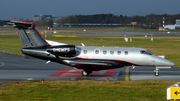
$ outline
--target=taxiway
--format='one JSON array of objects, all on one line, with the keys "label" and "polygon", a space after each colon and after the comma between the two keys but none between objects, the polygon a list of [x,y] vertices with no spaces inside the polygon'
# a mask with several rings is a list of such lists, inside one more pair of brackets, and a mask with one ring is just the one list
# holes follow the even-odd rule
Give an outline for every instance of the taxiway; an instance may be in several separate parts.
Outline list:
[{"label": "taxiway", "polygon": [[0,84],[6,83],[9,82],[23,81],[34,80],[80,80],[108,80],[106,79],[113,80],[180,80],[180,68],[162,69],[160,71],[160,76],[156,77],[154,74],[155,67],[144,67],[138,66],[134,69],[133,70],[131,66],[128,68],[124,67],[111,70],[107,70],[95,71],[90,75],[86,77],[82,76],[81,73],[82,70],[77,70],[67,66],[52,62],[46,65],[46,61],[37,59],[27,59],[23,58],[23,56],[12,55],[10,54],[0,53]]}]

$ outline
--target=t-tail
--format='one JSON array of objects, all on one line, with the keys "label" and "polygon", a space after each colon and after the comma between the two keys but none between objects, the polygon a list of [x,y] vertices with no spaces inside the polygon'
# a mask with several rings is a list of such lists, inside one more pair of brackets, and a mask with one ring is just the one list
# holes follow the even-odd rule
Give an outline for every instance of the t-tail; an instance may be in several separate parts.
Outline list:
[{"label": "t-tail", "polygon": [[29,22],[17,21],[9,21],[10,23],[14,25],[15,28],[16,26],[17,30],[18,33],[24,48],[31,47],[39,47],[48,46],[52,46],[47,42],[45,41],[47,40],[44,40],[40,33],[36,30],[35,25],[33,22]]},{"label": "t-tail", "polygon": [[22,52],[26,58],[33,57],[42,59],[50,61],[49,60],[56,62],[62,63],[62,59],[58,56],[65,57],[73,57],[80,54],[80,49],[73,45],[62,44],[54,46],[51,45],[42,37],[40,33],[36,30],[35,26],[36,25],[32,22],[14,21],[9,21],[9,23],[13,24],[17,29],[18,33],[24,48],[22,48]]}]

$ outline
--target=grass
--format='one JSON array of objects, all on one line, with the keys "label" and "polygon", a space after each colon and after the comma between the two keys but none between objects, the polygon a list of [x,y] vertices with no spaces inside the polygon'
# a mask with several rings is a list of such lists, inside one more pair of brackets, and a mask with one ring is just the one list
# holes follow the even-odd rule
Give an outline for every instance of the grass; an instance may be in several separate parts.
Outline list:
[{"label": "grass", "polygon": [[0,97],[1,101],[13,100],[24,101],[24,100],[29,101],[35,100],[52,101],[73,101],[118,101],[125,101],[134,100],[143,101],[162,100],[166,100],[166,88],[175,83],[177,83],[177,81],[108,81],[110,82],[105,81],[81,80],[79,81],[45,81],[44,83],[38,82],[20,82],[19,85],[15,85],[15,83],[11,83],[2,85],[0,87]]},{"label": "grass", "polygon": [[22,44],[19,38],[20,37],[0,37],[0,52],[12,54],[18,55],[22,55],[21,51],[19,50],[24,47],[22,45]]}]

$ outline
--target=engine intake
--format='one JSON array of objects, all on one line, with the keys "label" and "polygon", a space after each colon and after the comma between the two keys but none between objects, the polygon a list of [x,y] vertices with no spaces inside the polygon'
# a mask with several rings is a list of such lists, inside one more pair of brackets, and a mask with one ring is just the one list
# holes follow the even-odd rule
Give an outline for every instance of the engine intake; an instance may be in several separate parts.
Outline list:
[{"label": "engine intake", "polygon": [[76,45],[62,45],[60,46],[55,46],[47,48],[47,52],[49,52],[53,54],[55,53],[56,54],[60,56],[75,56],[80,54],[81,49],[80,48],[75,46]]}]

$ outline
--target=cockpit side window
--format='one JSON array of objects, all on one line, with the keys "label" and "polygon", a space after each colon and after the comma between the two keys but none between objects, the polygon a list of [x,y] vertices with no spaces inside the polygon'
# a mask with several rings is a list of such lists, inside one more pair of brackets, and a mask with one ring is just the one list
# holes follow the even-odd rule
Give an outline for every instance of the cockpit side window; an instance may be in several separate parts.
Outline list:
[{"label": "cockpit side window", "polygon": [[147,49],[147,53],[150,55],[153,55],[153,53],[148,50]]},{"label": "cockpit side window", "polygon": [[143,50],[142,49],[141,54],[147,54],[147,52]]},{"label": "cockpit side window", "polygon": [[143,54],[153,55],[153,53],[149,52],[151,51],[145,50],[141,50],[140,53]]}]

